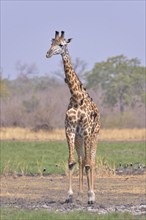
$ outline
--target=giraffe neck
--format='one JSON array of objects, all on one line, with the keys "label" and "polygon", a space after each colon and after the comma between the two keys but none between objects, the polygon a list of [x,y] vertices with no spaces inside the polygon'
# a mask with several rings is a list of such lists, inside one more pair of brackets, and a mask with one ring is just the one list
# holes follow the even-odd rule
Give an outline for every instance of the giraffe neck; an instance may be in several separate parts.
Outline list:
[{"label": "giraffe neck", "polygon": [[66,48],[66,52],[63,54],[62,55],[63,62],[64,66],[65,76],[65,81],[68,85],[71,94],[73,99],[78,103],[81,103],[79,102],[89,95],[87,93],[81,82],[76,74],[71,62],[70,56],[68,51]]}]

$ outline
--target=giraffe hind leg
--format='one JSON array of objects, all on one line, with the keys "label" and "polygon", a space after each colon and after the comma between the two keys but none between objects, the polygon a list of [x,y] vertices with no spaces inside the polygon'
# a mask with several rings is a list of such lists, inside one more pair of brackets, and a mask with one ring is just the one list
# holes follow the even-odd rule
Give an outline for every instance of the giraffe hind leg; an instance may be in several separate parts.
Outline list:
[{"label": "giraffe hind leg", "polygon": [[95,158],[96,154],[97,138],[97,132],[96,132],[92,135],[91,146],[91,161],[90,174],[90,178],[91,184],[90,182],[91,186],[89,187],[91,187],[89,191],[88,192],[88,204],[93,204],[95,200],[94,186],[94,182],[95,168]]},{"label": "giraffe hind leg", "polygon": [[93,204],[95,200],[95,194],[92,188],[92,187],[91,172],[92,168],[85,167],[86,174],[87,178],[88,188],[88,204]]}]

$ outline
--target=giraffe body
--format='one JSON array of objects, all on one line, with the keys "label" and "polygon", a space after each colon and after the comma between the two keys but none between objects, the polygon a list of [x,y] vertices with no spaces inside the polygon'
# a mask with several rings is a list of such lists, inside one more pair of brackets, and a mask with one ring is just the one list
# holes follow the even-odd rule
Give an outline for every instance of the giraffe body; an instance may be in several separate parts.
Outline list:
[{"label": "giraffe body", "polygon": [[50,49],[47,53],[46,57],[48,58],[56,54],[61,54],[63,60],[65,75],[65,81],[68,85],[71,95],[70,101],[68,107],[66,114],[65,121],[65,126],[66,136],[68,144],[69,150],[69,157],[68,161],[69,173],[69,186],[68,197],[67,201],[70,202],[72,199],[73,192],[72,187],[72,168],[76,163],[74,157],[74,149],[76,149],[78,155],[79,167],[79,185],[81,193],[83,189],[83,172],[84,166],[86,172],[88,187],[88,203],[93,203],[95,199],[94,188],[94,168],[96,151],[97,137],[100,128],[99,117],[99,113],[98,109],[96,105],[92,100],[86,90],[83,86],[75,72],[72,66],[71,61],[67,47],[67,45],[72,39],[64,40],[64,33],[62,30],[60,38],[59,36],[59,32],[55,32],[55,39],[52,40],[52,44]]}]

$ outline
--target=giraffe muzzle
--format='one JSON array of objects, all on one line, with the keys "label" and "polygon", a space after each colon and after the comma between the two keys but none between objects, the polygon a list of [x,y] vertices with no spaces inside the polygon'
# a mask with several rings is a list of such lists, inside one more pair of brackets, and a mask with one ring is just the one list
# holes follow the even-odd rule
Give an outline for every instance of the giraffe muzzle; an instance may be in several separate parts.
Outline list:
[{"label": "giraffe muzzle", "polygon": [[46,58],[50,58],[51,56],[52,55],[48,52],[47,51]]}]

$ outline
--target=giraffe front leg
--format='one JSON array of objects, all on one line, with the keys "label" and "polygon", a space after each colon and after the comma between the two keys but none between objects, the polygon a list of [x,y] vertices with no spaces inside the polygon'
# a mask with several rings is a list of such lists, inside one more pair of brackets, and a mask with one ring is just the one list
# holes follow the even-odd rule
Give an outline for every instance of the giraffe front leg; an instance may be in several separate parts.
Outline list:
[{"label": "giraffe front leg", "polygon": [[66,136],[68,144],[69,151],[69,155],[68,164],[69,170],[72,170],[73,167],[76,163],[74,159],[74,147],[75,143],[74,145],[75,139],[75,134],[71,128],[67,128],[66,131]]},{"label": "giraffe front leg", "polygon": [[72,203],[73,201],[73,196],[72,183],[72,173],[73,171],[69,169],[69,186],[68,195],[66,201],[66,203]]},{"label": "giraffe front leg", "polygon": [[80,193],[83,193],[83,160],[81,156],[79,159],[79,187]]},{"label": "giraffe front leg", "polygon": [[73,197],[72,182],[72,178],[73,168],[76,163],[74,159],[74,147],[75,135],[71,128],[67,128],[66,130],[66,134],[69,150],[69,157],[68,161],[69,175],[69,186],[68,195],[66,201],[67,203],[71,203],[73,201]]}]

